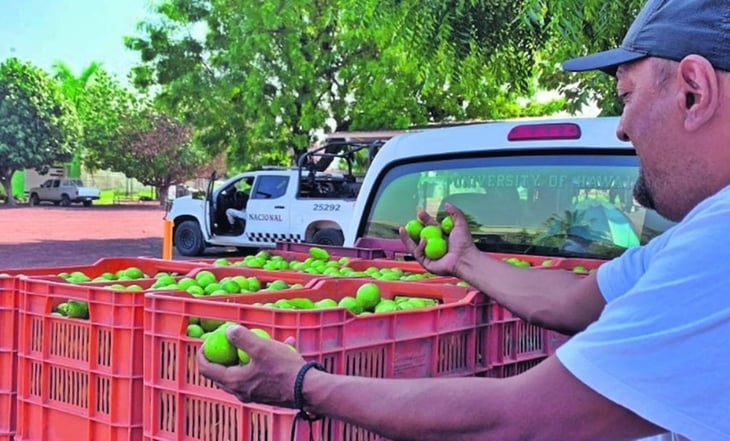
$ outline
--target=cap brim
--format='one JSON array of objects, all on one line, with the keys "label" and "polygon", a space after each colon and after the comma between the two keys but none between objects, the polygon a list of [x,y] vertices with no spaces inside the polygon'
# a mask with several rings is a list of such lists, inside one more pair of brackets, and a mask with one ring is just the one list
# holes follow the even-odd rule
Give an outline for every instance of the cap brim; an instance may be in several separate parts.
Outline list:
[{"label": "cap brim", "polygon": [[647,54],[628,50],[621,48],[617,48],[569,60],[563,63],[563,71],[579,72],[593,70],[600,70],[614,76],[619,65],[640,59],[648,56]]}]

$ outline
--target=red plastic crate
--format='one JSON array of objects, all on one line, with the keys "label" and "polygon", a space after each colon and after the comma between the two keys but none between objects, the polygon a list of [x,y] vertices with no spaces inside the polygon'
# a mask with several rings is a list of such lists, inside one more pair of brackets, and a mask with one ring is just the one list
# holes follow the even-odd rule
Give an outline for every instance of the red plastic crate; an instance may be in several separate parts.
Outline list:
[{"label": "red plastic crate", "polygon": [[[88,440],[136,440],[142,438],[142,380],[144,358],[143,343],[144,293],[134,291],[116,291],[93,284],[77,285],[39,278],[20,278],[18,311],[19,333],[18,337],[17,414],[16,440],[61,439]],[[70,299],[88,302],[90,319],[86,320],[51,315],[56,306]]]},{"label": "red plastic crate", "polygon": [[[529,262],[533,268],[556,267],[565,259],[563,257],[547,256],[536,255],[503,253],[487,252],[487,254],[498,259],[517,258],[521,260]],[[549,259],[549,265],[543,265],[543,263]]]},{"label": "red plastic crate", "polygon": [[563,269],[573,270],[577,266],[582,266],[590,271],[596,269],[607,261],[600,259],[573,258],[562,258],[555,266],[555,267]]},{"label": "red plastic crate", "polygon": [[0,374],[0,423],[0,440],[11,440],[15,432],[16,414],[16,384],[17,362],[17,287],[19,280],[15,277],[2,276],[0,280]]},{"label": "red plastic crate", "polygon": [[134,266],[140,269],[147,275],[152,276],[158,272],[172,272],[180,274],[185,274],[201,265],[191,261],[179,261],[167,260],[145,257],[116,257],[114,258],[103,258],[98,260],[93,264],[77,266],[68,266],[37,268],[20,268],[0,270],[0,274],[33,276],[52,276],[57,275],[63,272],[70,273],[76,271],[80,271],[92,278],[98,277],[105,272],[114,272]]},{"label": "red plastic crate", "polygon": [[[278,408],[270,409],[268,419],[276,428],[262,432],[252,425],[252,414],[261,411],[239,402],[232,396],[217,389],[197,372],[196,356],[202,341],[186,337],[185,332],[189,317],[217,318],[264,329],[279,341],[293,335],[297,340],[297,350],[307,359],[320,361],[330,372],[351,375],[390,378],[465,376],[477,373],[476,348],[478,330],[487,324],[478,322],[478,311],[486,297],[464,287],[376,281],[384,298],[400,295],[438,298],[443,304],[421,309],[356,316],[342,308],[311,310],[283,310],[253,306],[252,302],[264,302],[287,297],[286,291],[210,298],[192,298],[176,292],[148,292],[145,296],[145,349],[149,357],[145,367],[145,402],[152,406],[145,413],[144,431],[146,440],[199,440],[214,441],[232,439],[232,434],[249,441],[275,441],[288,439],[293,412]],[[351,441],[377,438],[371,433],[339,421],[326,419],[315,424],[315,438],[332,441]],[[315,301],[326,297],[339,298],[355,291],[364,282],[354,279],[323,279],[311,288],[309,298]],[[217,427],[221,424],[231,428],[221,432],[198,432],[198,427]],[[303,425],[296,439],[306,441],[308,434]],[[211,415],[226,415],[223,424],[221,416],[211,422]]]},{"label": "red plastic crate", "polygon": [[520,374],[540,364],[547,357],[543,355],[543,357],[509,363],[491,368],[482,373],[477,376],[493,378],[506,378]]},{"label": "red plastic crate", "polygon": [[479,358],[483,360],[483,366],[490,370],[502,366],[520,364],[533,360],[542,359],[551,354],[559,344],[554,332],[539,326],[529,323],[513,314],[503,306],[491,300],[484,307],[484,322],[488,323],[488,327],[480,329],[478,337]]}]

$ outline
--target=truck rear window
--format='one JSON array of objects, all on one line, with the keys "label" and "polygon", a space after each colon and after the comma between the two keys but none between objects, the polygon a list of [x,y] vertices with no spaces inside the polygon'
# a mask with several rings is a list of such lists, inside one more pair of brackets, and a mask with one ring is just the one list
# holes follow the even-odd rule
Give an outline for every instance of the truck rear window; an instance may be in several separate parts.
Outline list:
[{"label": "truck rear window", "polygon": [[673,224],[651,210],[647,210],[635,203],[631,193],[638,174],[638,159],[632,154],[561,154],[488,157],[473,157],[405,164],[390,169],[383,178],[370,204],[362,237],[387,239],[397,238],[397,228],[416,216],[418,210],[423,209],[433,216],[442,218],[444,204],[448,202],[462,210],[465,214],[476,242],[483,251],[552,255],[575,255],[598,258],[610,258],[620,254],[627,248],[645,243]]}]

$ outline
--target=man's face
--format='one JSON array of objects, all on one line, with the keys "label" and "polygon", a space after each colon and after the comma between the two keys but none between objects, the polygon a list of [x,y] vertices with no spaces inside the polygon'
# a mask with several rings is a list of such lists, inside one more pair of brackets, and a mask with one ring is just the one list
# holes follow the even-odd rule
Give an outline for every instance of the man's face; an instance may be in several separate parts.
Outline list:
[{"label": "man's face", "polygon": [[634,146],[640,161],[640,173],[634,188],[634,197],[642,206],[655,209],[667,218],[678,220],[685,213],[675,213],[674,194],[677,190],[675,182],[677,175],[677,130],[681,124],[675,112],[675,95],[671,94],[672,66],[662,60],[648,58],[620,66],[617,73],[617,93],[625,105],[617,131],[619,139],[630,140]]}]

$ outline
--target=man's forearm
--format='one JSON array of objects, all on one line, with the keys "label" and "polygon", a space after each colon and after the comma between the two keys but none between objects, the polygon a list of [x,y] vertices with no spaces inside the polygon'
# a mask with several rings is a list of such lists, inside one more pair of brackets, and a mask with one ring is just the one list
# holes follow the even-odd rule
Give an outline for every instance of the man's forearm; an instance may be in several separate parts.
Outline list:
[{"label": "man's forearm", "polygon": [[[350,376],[334,376],[319,372],[312,372],[307,374],[304,384],[304,397],[312,413],[326,415],[381,434],[393,440],[467,440],[504,439],[500,422],[503,412],[497,404],[505,401],[499,399],[504,384],[493,379],[481,378],[437,379],[426,382],[415,380],[381,380],[374,382],[369,378]],[[489,395],[474,392],[480,388],[489,388]],[[491,398],[487,401],[483,400],[484,395]],[[489,428],[489,433],[485,433],[485,428]]]},{"label": "man's forearm", "polygon": [[598,288],[594,273],[587,276],[563,270],[551,269],[529,269],[514,266],[481,252],[475,251],[462,259],[457,276],[464,280],[519,316],[535,324],[565,332],[578,332],[597,319],[605,303]]}]

